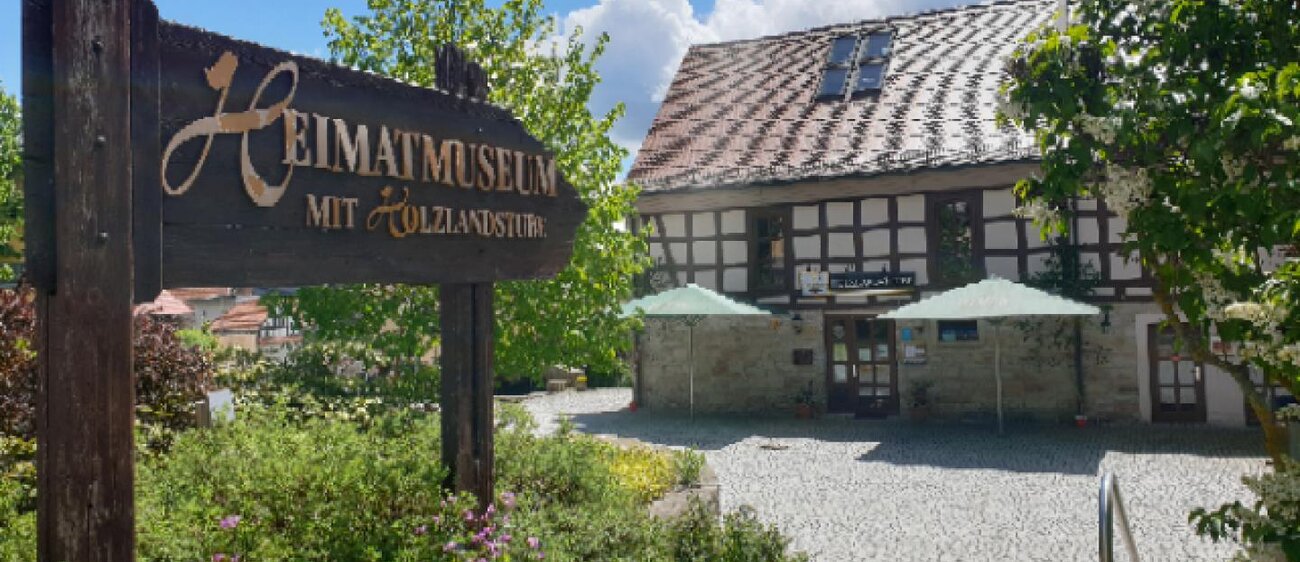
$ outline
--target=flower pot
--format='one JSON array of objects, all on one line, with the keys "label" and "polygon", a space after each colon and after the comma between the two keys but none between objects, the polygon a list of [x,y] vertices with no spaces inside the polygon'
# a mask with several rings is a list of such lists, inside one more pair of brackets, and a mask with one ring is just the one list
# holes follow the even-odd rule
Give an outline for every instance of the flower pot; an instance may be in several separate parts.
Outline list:
[{"label": "flower pot", "polygon": [[928,403],[921,405],[913,405],[909,410],[909,416],[912,421],[917,422],[927,421],[931,414],[931,407]]},{"label": "flower pot", "polygon": [[1076,415],[1074,419],[1076,427],[1081,428],[1085,428],[1087,425],[1087,417],[1084,415]]},{"label": "flower pot", "polygon": [[632,412],[636,412],[638,407],[636,401],[631,401],[628,406],[629,411]]},{"label": "flower pot", "polygon": [[799,419],[808,419],[812,418],[813,412],[812,405],[800,403],[795,405],[795,417]]}]

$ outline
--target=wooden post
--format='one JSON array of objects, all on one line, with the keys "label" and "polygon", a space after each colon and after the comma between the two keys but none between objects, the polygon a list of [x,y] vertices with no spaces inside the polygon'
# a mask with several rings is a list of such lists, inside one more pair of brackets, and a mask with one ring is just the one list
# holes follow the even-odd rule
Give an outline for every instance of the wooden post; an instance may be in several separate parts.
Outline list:
[{"label": "wooden post", "polygon": [[[35,65],[24,69],[24,90],[40,93],[42,74],[48,78],[49,106],[35,98],[39,112],[32,116],[37,142],[27,146],[28,162],[52,164],[49,171],[28,176],[26,191],[35,194],[53,216],[47,216],[29,233],[54,237],[51,252],[31,258],[52,260],[52,278],[38,288],[39,341],[38,450],[38,559],[51,562],[118,561],[134,559],[133,460],[132,299],[131,48],[132,0],[27,0],[24,5],[25,60]],[[49,52],[48,67],[40,66],[41,51]],[[40,128],[48,128],[49,138],[41,138]]]},{"label": "wooden post", "polygon": [[490,282],[477,284],[445,284],[440,287],[441,365],[441,409],[442,461],[449,471],[447,487],[459,491],[467,491],[477,495],[481,508],[492,502],[494,494],[493,471],[493,357],[494,341],[493,286]]}]

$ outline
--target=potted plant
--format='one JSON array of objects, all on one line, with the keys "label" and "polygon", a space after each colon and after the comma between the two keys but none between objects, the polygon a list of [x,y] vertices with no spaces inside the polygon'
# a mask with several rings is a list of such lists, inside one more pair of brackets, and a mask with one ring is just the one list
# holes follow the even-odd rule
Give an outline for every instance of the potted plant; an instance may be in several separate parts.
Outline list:
[{"label": "potted plant", "polygon": [[587,390],[587,386],[588,380],[586,375],[578,375],[575,380],[575,386],[576,390],[581,391]]},{"label": "potted plant", "polygon": [[911,382],[909,389],[910,408],[909,411],[910,418],[914,421],[923,421],[929,418],[931,413],[931,398],[929,393],[930,389],[933,385],[933,381],[922,379],[918,379]]},{"label": "potted plant", "polygon": [[813,381],[810,380],[805,388],[798,392],[794,397],[795,407],[795,417],[801,419],[809,419],[813,417],[815,402],[815,395],[813,389]]}]

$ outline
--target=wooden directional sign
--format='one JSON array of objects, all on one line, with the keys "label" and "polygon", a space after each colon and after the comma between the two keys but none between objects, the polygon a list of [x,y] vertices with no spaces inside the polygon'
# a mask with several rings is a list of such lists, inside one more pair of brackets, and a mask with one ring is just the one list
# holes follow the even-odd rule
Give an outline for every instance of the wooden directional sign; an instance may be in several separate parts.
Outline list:
[{"label": "wooden directional sign", "polygon": [[136,150],[156,150],[156,177],[137,177],[136,188],[158,192],[136,196],[161,198],[161,286],[271,286],[350,282],[475,282],[552,276],[565,266],[586,207],[558,171],[554,157],[509,112],[474,97],[420,87],[175,24],[159,22],[156,66],[157,78],[157,127],[133,131],[134,138],[147,140]]},{"label": "wooden directional sign", "polygon": [[484,505],[493,501],[493,281],[553,276],[567,264],[586,207],[557,169],[555,158],[505,110],[486,103],[484,73],[448,46],[439,51],[436,71],[440,89],[422,88],[160,20],[149,0],[23,0],[23,79],[27,273],[37,292],[40,391],[38,395],[38,558],[71,562],[129,560],[134,556],[132,301],[151,301],[163,286],[288,286],[356,282],[440,284],[443,460],[451,487],[475,493]]}]

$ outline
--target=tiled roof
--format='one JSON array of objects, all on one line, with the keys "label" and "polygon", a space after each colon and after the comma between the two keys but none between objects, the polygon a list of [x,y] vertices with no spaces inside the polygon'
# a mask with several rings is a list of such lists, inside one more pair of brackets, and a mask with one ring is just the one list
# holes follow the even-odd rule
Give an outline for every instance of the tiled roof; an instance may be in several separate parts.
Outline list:
[{"label": "tiled roof", "polygon": [[232,288],[175,288],[168,291],[181,301],[204,300],[209,300],[217,298],[232,296],[234,294]]},{"label": "tiled roof", "polygon": [[[913,169],[1013,161],[1036,157],[1031,137],[995,125],[996,98],[1004,60],[1027,33],[1052,19],[1055,0],[1015,0],[901,17],[859,22],[752,40],[694,46],[687,52],[627,177],[653,192],[696,187],[738,186],[879,173]],[[848,34],[865,34],[887,25],[895,34],[882,92],[846,101],[816,99],[833,38]]]},{"label": "tiled roof", "polygon": [[266,307],[259,305],[256,300],[239,303],[235,305],[224,314],[212,322],[210,329],[213,332],[238,331],[246,332],[251,331],[257,331],[267,318],[268,314]]},{"label": "tiled roof", "polygon": [[135,314],[139,315],[143,314],[157,316],[185,316],[193,313],[193,309],[179,299],[169,290],[163,290],[154,301],[137,305],[134,310]]}]

